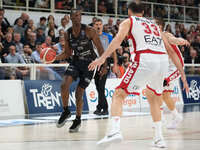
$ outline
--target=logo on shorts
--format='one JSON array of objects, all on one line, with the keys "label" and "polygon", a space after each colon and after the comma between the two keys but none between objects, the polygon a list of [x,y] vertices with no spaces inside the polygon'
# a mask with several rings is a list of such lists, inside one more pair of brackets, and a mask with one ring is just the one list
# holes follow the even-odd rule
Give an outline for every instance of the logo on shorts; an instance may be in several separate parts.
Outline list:
[{"label": "logo on shorts", "polygon": [[124,80],[124,83],[128,84],[130,80],[131,79],[134,72],[134,71],[131,67],[129,71],[128,71],[126,76]]},{"label": "logo on shorts", "polygon": [[189,94],[188,92],[187,97],[188,98],[193,98],[195,100],[199,100],[200,98],[200,85],[198,88],[198,84],[197,81],[193,80],[190,82]]}]

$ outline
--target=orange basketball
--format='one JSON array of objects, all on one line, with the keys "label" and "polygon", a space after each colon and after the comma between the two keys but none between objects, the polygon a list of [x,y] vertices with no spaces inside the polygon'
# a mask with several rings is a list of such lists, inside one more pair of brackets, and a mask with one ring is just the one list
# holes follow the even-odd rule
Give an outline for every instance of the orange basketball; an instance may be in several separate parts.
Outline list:
[{"label": "orange basketball", "polygon": [[54,61],[56,56],[56,51],[51,48],[44,48],[40,54],[40,58],[42,62],[46,63],[50,63]]}]

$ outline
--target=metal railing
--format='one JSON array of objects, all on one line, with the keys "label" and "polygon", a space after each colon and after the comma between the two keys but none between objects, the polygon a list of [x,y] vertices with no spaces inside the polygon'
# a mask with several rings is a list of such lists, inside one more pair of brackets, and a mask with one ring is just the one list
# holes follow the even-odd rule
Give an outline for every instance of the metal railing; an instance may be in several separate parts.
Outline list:
[{"label": "metal railing", "polygon": [[[40,67],[65,67],[67,68],[69,64],[17,64],[5,63],[1,63],[0,66],[0,68],[5,67],[25,67],[30,68],[30,80],[36,80],[36,76],[37,68]],[[200,71],[200,64],[185,64],[185,67],[195,67],[199,69]]]},{"label": "metal railing", "polygon": [[[200,7],[183,6],[179,5],[175,5],[158,3],[146,2],[142,1],[147,11],[149,10],[151,11],[147,13],[149,18],[150,17],[152,18],[158,15],[156,14],[160,12],[159,11],[161,8],[163,12],[165,12],[162,17],[166,20],[170,22],[171,21],[187,22],[196,23],[200,22]],[[7,0],[0,0],[0,7],[3,7],[9,9],[18,9],[26,11],[32,11],[30,10],[37,11],[42,11],[62,13],[68,13],[70,10],[57,9],[56,6],[55,0],[50,0],[49,4],[50,8],[37,8],[33,6],[31,8],[30,4],[30,0],[26,0],[26,3],[24,4],[10,3],[12,4],[5,4],[2,2]],[[108,14],[110,13],[103,14],[105,13],[100,13],[98,10],[98,0],[95,0],[95,2],[94,7],[95,7],[93,12],[87,12],[83,11],[84,14],[89,15],[100,16],[98,15],[104,16],[123,17],[127,17],[127,14],[122,14],[121,10],[122,8],[123,2],[128,2],[132,0],[114,0],[113,4],[114,8],[113,9],[114,13]],[[73,7],[76,8],[77,6],[76,0],[74,0],[73,3]],[[179,11],[179,14],[175,14],[177,13],[174,11]],[[24,6],[19,6],[22,5]]]}]

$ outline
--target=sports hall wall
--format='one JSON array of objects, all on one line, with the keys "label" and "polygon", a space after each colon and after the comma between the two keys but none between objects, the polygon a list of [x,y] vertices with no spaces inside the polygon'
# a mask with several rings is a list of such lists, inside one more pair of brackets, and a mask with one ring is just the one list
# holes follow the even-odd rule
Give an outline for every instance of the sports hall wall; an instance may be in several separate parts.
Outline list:
[{"label": "sports hall wall", "polygon": [[[61,112],[62,108],[61,96],[60,91],[60,87],[61,81],[51,81],[47,80],[39,81],[35,81],[29,80],[25,81],[15,80],[2,80],[0,83],[0,115],[6,116],[9,115],[17,115],[30,114],[53,113],[57,113]],[[174,89],[173,98],[178,104],[189,103],[200,103],[200,77],[188,77],[190,88],[190,92],[187,96],[182,90],[178,80]],[[131,111],[140,112],[145,112],[149,107],[147,100],[145,96],[145,88],[142,88],[139,96],[135,95],[129,95],[123,102],[123,107],[125,114]],[[84,111],[94,111],[96,107],[98,98],[96,87],[93,81],[86,90],[84,97]],[[106,88],[105,93],[110,107],[112,96],[114,92],[115,88],[119,83],[119,79],[108,79],[106,84]],[[78,82],[74,82],[70,90],[70,108],[73,112],[75,109],[75,89]],[[12,24],[15,19],[21,15],[20,11],[7,10],[5,15]],[[35,20],[35,23],[40,20],[38,16],[47,16],[51,13],[32,12],[28,12],[31,19]],[[83,16],[82,21],[83,23],[88,24],[92,22],[92,16]],[[59,26],[60,24],[59,20],[65,15],[63,14],[52,14],[55,18],[55,21]],[[108,17],[101,17],[106,24]],[[113,19],[116,20],[116,18]],[[174,23],[171,24],[174,25]]]}]

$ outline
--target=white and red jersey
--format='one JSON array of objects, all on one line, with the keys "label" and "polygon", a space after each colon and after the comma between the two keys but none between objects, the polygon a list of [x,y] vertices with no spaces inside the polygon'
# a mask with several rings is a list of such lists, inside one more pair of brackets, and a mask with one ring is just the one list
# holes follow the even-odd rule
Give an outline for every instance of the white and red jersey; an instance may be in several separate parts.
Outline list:
[{"label": "white and red jersey", "polygon": [[131,54],[141,53],[143,52],[159,54],[166,53],[166,49],[165,48],[164,43],[161,37],[161,33],[159,27],[154,22],[143,17],[132,16],[130,17],[131,25],[129,36],[128,39],[129,37],[130,50]]}]

